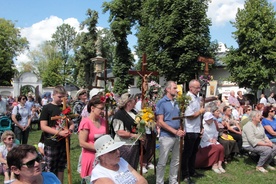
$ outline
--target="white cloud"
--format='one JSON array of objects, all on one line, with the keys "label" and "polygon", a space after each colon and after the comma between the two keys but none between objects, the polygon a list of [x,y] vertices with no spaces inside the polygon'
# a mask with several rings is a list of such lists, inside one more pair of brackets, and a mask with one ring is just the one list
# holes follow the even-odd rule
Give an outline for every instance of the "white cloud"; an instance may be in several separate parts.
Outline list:
[{"label": "white cloud", "polygon": [[[29,49],[31,50],[35,49],[38,45],[47,40],[51,40],[52,35],[56,30],[56,28],[64,23],[68,24],[73,27],[74,27],[77,32],[79,32],[79,24],[80,24],[76,18],[69,18],[65,20],[63,20],[60,18],[56,16],[50,16],[50,17],[43,20],[34,24],[30,27],[21,28],[21,35],[22,37],[26,37],[29,42]],[[26,52],[20,55],[16,58],[15,64],[18,65],[18,63],[22,62],[26,62],[28,61],[27,52],[26,50]]]},{"label": "white cloud", "polygon": [[208,17],[212,20],[212,25],[217,26],[223,26],[230,21],[236,20],[235,19],[238,8],[241,8],[241,10],[244,6],[244,0],[212,0],[209,4],[208,12],[207,13]]}]

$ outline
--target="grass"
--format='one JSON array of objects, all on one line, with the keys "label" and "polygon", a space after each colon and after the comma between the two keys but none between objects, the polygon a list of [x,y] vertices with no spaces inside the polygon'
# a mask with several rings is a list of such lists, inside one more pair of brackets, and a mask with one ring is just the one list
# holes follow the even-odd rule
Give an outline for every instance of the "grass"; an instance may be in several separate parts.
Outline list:
[{"label": "grass", "polygon": [[[226,174],[217,174],[210,170],[197,170],[201,173],[205,174],[205,178],[195,179],[196,184],[211,184],[215,183],[224,184],[257,184],[261,183],[270,184],[275,184],[276,171],[271,171],[265,174],[255,171],[256,164],[250,159],[246,157],[241,157],[229,163],[225,166],[226,170]],[[79,174],[77,171],[77,167],[78,159],[81,149],[78,143],[78,139],[76,134],[73,134],[71,138],[71,151],[70,158],[71,156],[72,180],[72,184],[81,184],[81,179]],[[37,144],[41,135],[41,131],[31,131],[30,134],[28,144]],[[153,170],[149,170],[149,172],[144,175],[147,180],[149,184],[155,184],[155,176]],[[165,178],[165,183],[167,184],[168,182],[169,165],[169,161],[168,161]],[[67,170],[65,170],[64,184],[67,184]],[[0,176],[0,184],[3,180],[3,176]],[[158,157],[158,150],[157,155]]]}]

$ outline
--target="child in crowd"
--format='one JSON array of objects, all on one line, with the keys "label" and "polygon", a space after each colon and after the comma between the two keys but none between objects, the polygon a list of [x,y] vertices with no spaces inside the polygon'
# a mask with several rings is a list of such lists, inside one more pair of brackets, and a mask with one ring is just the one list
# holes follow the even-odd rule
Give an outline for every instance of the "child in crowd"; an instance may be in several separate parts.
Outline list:
[{"label": "child in crowd", "polygon": [[31,111],[31,129],[34,129],[32,128],[34,124],[37,124],[38,128],[37,128],[39,131],[40,127],[39,117],[36,106],[32,106]]},{"label": "child in crowd", "polygon": [[2,141],[0,145],[0,162],[3,169],[4,177],[4,184],[11,183],[15,178],[13,173],[9,171],[6,158],[9,151],[16,145],[14,139],[15,141],[15,136],[13,132],[9,130],[3,133],[1,137],[1,141]]}]

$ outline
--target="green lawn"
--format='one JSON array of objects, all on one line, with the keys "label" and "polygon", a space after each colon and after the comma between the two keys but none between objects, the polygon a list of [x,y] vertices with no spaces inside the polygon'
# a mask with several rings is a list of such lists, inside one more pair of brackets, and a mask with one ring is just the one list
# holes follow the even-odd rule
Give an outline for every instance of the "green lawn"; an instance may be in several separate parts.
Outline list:
[{"label": "green lawn", "polygon": [[[257,184],[261,183],[268,184],[272,184],[276,183],[276,171],[267,173],[265,174],[255,171],[255,166],[256,164],[246,157],[242,158],[239,158],[233,161],[226,166],[226,172],[228,173],[222,174],[216,174],[212,171],[208,170],[199,170],[199,172],[204,173],[206,177],[199,179],[195,180],[197,184],[211,184],[215,183],[224,184]],[[81,180],[80,176],[77,172],[77,165],[78,159],[81,149],[78,143],[77,135],[73,133],[71,140],[71,160],[72,176],[73,184],[80,184]],[[29,138],[29,144],[37,144],[40,137],[41,131],[31,131]],[[149,171],[145,176],[149,184],[155,184],[155,176],[153,170],[149,170]],[[167,169],[165,179],[166,177],[166,183],[168,183],[169,163],[167,165]],[[65,178],[64,183],[67,184],[67,169],[65,172]],[[3,176],[0,176],[0,181],[3,181]]]}]

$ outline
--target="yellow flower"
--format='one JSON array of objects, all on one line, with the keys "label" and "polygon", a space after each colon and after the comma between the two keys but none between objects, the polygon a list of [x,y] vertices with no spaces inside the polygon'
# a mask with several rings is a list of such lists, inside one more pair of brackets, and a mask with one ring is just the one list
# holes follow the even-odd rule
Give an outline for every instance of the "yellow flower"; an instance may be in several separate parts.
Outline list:
[{"label": "yellow flower", "polygon": [[135,123],[138,124],[141,120],[141,119],[138,115],[135,119]]}]

